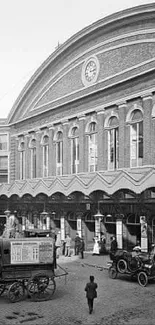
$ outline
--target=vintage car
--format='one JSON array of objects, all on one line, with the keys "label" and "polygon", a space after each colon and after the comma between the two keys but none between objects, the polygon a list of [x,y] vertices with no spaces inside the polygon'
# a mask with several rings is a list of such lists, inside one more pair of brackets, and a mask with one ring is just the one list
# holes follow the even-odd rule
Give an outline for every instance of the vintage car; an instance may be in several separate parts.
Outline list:
[{"label": "vintage car", "polygon": [[138,254],[134,254],[130,252],[128,252],[124,250],[119,250],[111,257],[112,261],[108,262],[109,268],[109,276],[113,279],[115,279],[119,273],[122,274],[126,274],[137,278],[139,285],[145,287],[150,279],[155,279],[155,262],[154,257],[149,254],[140,252]]}]

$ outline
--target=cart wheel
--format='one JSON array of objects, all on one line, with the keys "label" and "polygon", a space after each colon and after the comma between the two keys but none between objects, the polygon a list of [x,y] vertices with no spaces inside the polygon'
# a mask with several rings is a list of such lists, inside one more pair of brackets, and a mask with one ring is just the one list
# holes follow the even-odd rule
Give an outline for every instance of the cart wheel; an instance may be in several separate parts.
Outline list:
[{"label": "cart wheel", "polygon": [[117,264],[117,268],[120,273],[122,274],[126,272],[127,268],[127,262],[123,259],[119,259],[121,260],[118,260]]},{"label": "cart wheel", "polygon": [[110,278],[115,279],[117,276],[117,270],[113,267],[111,266],[108,271],[109,275]]},{"label": "cart wheel", "polygon": [[148,277],[146,273],[142,271],[138,273],[138,282],[140,286],[145,287],[147,285],[148,281]]},{"label": "cart wheel", "polygon": [[51,299],[51,298],[54,293],[56,286],[55,282],[53,278],[50,279],[47,275],[36,275],[29,280],[28,283],[27,287],[28,293],[33,301],[43,301]]},{"label": "cart wheel", "polygon": [[14,282],[9,288],[8,293],[8,297],[11,302],[17,302],[22,300],[25,296],[25,290],[23,284],[20,282]]},{"label": "cart wheel", "polygon": [[5,290],[6,287],[5,284],[0,284],[0,297],[2,295]]}]

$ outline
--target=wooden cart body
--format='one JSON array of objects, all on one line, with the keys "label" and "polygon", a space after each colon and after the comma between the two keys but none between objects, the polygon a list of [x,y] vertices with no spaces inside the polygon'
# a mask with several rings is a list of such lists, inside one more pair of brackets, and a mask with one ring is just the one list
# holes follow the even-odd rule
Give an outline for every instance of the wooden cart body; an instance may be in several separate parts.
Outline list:
[{"label": "wooden cart body", "polygon": [[[55,278],[54,270],[56,266],[55,259],[55,243],[53,238],[36,238],[8,239],[0,238],[0,295],[7,289],[8,291],[9,299],[13,302],[21,300],[25,294],[26,290],[30,296],[36,300],[45,300],[45,293],[50,285],[50,295],[54,295],[53,294],[55,290],[55,285],[54,276]],[[50,297],[49,296],[49,292],[46,296]]]}]

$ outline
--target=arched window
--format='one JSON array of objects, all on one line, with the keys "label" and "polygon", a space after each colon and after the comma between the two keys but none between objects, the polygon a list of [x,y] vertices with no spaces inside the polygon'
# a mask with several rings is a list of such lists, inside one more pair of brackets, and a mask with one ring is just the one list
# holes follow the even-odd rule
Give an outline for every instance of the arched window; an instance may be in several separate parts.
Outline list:
[{"label": "arched window", "polygon": [[71,173],[73,173],[77,174],[79,171],[79,134],[78,127],[73,127],[71,131]]},{"label": "arched window", "polygon": [[48,165],[49,149],[49,138],[46,134],[43,138],[42,142],[43,148],[43,177],[48,177]]},{"label": "arched window", "polygon": [[130,130],[130,155],[131,167],[137,167],[142,165],[143,159],[143,115],[141,111],[137,109],[132,112],[130,122],[131,123]]},{"label": "arched window", "polygon": [[119,154],[119,124],[118,119],[116,116],[112,116],[109,120],[109,123],[108,128],[109,126],[108,135],[108,168],[109,170],[113,170],[118,168]]},{"label": "arched window", "polygon": [[25,178],[25,145],[24,141],[22,141],[19,146],[19,176],[20,180],[26,179]]},{"label": "arched window", "polygon": [[30,143],[31,155],[31,178],[36,178],[36,140],[34,139],[32,139]]},{"label": "arched window", "polygon": [[93,172],[97,170],[97,126],[96,122],[92,122],[89,124],[88,133],[88,170],[89,172]]},{"label": "arched window", "polygon": [[58,131],[56,137],[56,175],[62,175],[63,173],[63,133],[60,131]]}]

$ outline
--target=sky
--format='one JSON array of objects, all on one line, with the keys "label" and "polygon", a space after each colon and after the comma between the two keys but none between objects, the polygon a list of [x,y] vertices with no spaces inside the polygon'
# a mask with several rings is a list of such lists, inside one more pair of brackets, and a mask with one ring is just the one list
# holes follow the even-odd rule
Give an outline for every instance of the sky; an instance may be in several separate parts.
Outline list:
[{"label": "sky", "polygon": [[0,0],[0,118],[7,118],[12,107],[20,92],[32,75],[47,58],[54,51],[58,44],[61,44],[73,35],[85,27],[98,20],[108,15],[121,10],[143,4],[151,3],[155,1],[139,0]]}]

